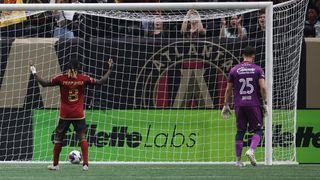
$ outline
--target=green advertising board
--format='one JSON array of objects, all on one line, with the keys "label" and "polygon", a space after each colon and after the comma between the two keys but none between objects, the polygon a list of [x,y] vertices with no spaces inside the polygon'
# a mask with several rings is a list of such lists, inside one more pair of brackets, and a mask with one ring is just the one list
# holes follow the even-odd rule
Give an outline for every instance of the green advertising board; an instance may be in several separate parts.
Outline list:
[{"label": "green advertising board", "polygon": [[300,163],[320,163],[320,110],[298,110],[297,115],[296,141],[297,151],[297,161]]},{"label": "green advertising board", "polygon": [[[86,120],[88,127],[87,137],[89,144],[89,155],[91,161],[173,161],[177,162],[182,161],[191,161],[212,162],[210,161],[230,162],[235,160],[234,145],[234,139],[236,130],[234,116],[228,120],[224,120],[220,118],[220,111],[212,110],[93,110],[91,111],[86,111]],[[53,136],[58,117],[58,110],[34,110],[34,160],[47,160],[52,160]],[[65,139],[64,143],[64,147],[61,154],[61,160],[66,160],[67,153],[75,149],[80,150],[79,144],[75,141],[75,133],[70,130]],[[263,160],[264,147],[259,147],[256,153],[257,159]],[[245,147],[248,143],[247,140],[244,141]]]},{"label": "green advertising board", "polygon": [[[94,110],[90,111],[86,111],[86,120],[88,127],[87,138],[90,146],[89,155],[91,161],[173,161],[177,162],[182,161],[200,161],[205,162],[216,161],[225,162],[234,161],[234,137],[236,132],[234,116],[227,120],[220,119],[220,111],[210,110]],[[297,162],[302,163],[320,163],[319,149],[320,147],[320,110],[297,110],[296,135],[296,142]],[[58,115],[58,110],[35,110],[33,115],[34,133],[34,160],[48,161],[52,159],[53,139],[54,130],[57,123]],[[293,137],[290,128],[286,127],[281,124],[281,119],[288,117],[277,116],[278,111],[274,111],[273,142],[273,150],[275,161],[277,157],[289,156],[293,149],[291,141]],[[64,146],[61,156],[61,160],[67,160],[67,153],[75,149],[80,150],[75,134],[71,128],[64,141]],[[263,161],[264,155],[264,137],[260,147],[257,149],[256,156],[259,161]],[[248,146],[249,142],[250,134],[246,134],[244,142],[244,146]]]}]

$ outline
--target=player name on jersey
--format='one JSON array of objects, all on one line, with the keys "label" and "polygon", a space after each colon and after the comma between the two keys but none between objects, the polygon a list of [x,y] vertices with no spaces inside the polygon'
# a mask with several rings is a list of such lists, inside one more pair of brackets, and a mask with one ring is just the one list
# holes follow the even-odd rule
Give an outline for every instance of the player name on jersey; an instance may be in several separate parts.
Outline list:
[{"label": "player name on jersey", "polygon": [[63,81],[63,85],[84,85],[84,82],[82,81]]}]

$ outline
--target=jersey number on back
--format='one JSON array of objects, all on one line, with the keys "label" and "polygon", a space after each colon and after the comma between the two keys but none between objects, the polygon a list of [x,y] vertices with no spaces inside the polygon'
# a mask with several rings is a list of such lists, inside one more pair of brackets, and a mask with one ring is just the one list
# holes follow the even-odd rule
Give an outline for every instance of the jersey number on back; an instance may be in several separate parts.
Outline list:
[{"label": "jersey number on back", "polygon": [[71,103],[72,102],[78,101],[79,98],[78,93],[79,93],[78,89],[70,89],[68,93],[68,99]]},{"label": "jersey number on back", "polygon": [[251,84],[253,80],[253,78],[243,78],[239,79],[240,84],[241,82],[241,87],[239,92],[240,94],[241,95],[252,94],[254,90],[254,86]]}]

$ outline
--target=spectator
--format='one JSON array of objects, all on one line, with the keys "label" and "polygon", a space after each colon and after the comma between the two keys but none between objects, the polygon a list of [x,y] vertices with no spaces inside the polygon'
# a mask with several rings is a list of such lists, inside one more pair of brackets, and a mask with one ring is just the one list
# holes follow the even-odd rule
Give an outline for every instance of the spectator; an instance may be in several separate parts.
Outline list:
[{"label": "spectator", "polygon": [[[154,27],[155,23],[154,25],[155,22],[148,20],[144,20],[143,22],[142,20],[141,26],[142,24],[142,28],[144,32],[145,37],[146,36],[150,36],[153,33],[154,29],[155,25]],[[154,11],[156,12],[151,12],[148,14],[146,15],[149,16],[149,15],[155,17],[156,20],[158,15],[160,17],[157,19],[160,19],[161,14],[162,16],[162,12],[160,11]],[[162,21],[161,24],[162,25],[163,25]]]},{"label": "spectator", "polygon": [[265,11],[263,10],[261,10],[259,14],[258,21],[257,25],[251,28],[250,29],[249,38],[256,39],[261,39],[265,37]]},{"label": "spectator", "polygon": [[[320,37],[320,21],[318,19],[318,13],[316,9],[312,8],[309,8],[307,12],[307,20],[305,22],[305,36],[308,37]],[[312,30],[314,27],[315,35],[316,36],[312,36]]]},{"label": "spectator", "polygon": [[152,29],[149,31],[148,36],[153,37],[167,37],[167,33],[164,27],[164,24],[162,20],[160,19],[155,19],[155,20],[152,25]]},{"label": "spectator", "polygon": [[220,38],[244,38],[247,36],[247,32],[245,28],[242,25],[242,20],[241,16],[239,19],[237,15],[233,15],[230,20],[230,23],[227,27],[227,23],[224,17],[222,18],[221,19],[221,25],[220,34]]},{"label": "spectator", "polygon": [[188,11],[186,16],[185,17],[181,27],[181,32],[184,37],[193,38],[201,37],[205,37],[206,35],[206,30],[203,26],[199,13],[195,10],[192,9]]},{"label": "spectator", "polygon": [[[73,28],[74,23],[73,22],[75,11],[54,11],[54,14],[56,18],[57,25],[54,30],[54,37],[61,38],[72,38],[74,37]],[[58,3],[71,3],[70,1],[68,0],[58,0]],[[71,0],[73,1],[72,3],[76,3],[78,1],[75,1]]]}]

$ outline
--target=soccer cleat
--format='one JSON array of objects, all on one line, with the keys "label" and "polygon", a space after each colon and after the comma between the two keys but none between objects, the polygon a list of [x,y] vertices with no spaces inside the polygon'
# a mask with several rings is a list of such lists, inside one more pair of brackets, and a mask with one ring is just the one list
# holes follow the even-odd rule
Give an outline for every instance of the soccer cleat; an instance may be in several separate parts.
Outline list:
[{"label": "soccer cleat", "polygon": [[254,153],[249,149],[245,154],[249,159],[251,164],[254,166],[258,165],[257,164],[256,160],[254,156]]},{"label": "soccer cleat", "polygon": [[88,171],[88,165],[83,165],[83,171]]},{"label": "soccer cleat", "polygon": [[48,168],[48,170],[59,170],[59,165],[53,166],[55,165],[49,165]]},{"label": "soccer cleat", "polygon": [[243,162],[239,161],[237,161],[235,165],[239,167],[244,167],[245,165]]}]

